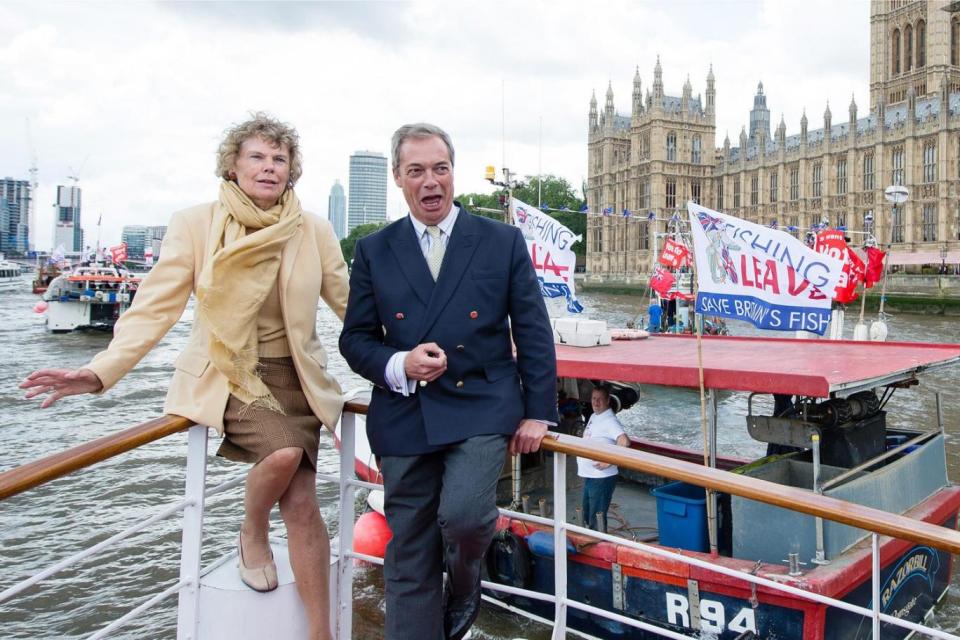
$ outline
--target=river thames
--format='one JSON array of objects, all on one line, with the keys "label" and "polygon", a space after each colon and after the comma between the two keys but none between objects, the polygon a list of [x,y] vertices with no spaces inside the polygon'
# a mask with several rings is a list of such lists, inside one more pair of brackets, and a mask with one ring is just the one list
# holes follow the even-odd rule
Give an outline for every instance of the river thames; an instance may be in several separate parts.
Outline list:
[{"label": "river thames", "polygon": [[[192,307],[139,366],[105,396],[69,398],[43,411],[36,402],[24,401],[17,385],[32,370],[42,367],[79,367],[108,344],[109,335],[98,333],[49,334],[32,308],[36,301],[25,278],[22,291],[0,294],[0,351],[8,372],[0,389],[0,472],[160,415],[173,359],[187,341]],[[0,503],[0,590],[147,517],[179,497],[183,489],[187,437],[178,434]],[[95,558],[53,576],[0,607],[0,635],[4,638],[82,638],[177,580],[181,523],[176,518],[162,522]],[[646,388],[637,406],[621,416],[632,435],[697,448],[701,442],[695,393]],[[897,392],[887,410],[901,417],[899,424],[932,424],[935,420],[933,392],[943,393],[950,475],[955,482],[960,476],[960,395],[955,384],[960,367],[955,366],[932,373],[918,391]],[[240,488],[211,503],[205,515],[204,566],[231,550],[240,523]],[[354,638],[379,639],[383,614],[382,573],[378,567],[358,571]],[[719,452],[747,457],[761,455],[765,446],[749,439],[744,425],[745,394],[732,393],[720,401]],[[947,343],[960,340],[958,318],[902,315],[889,320],[891,340]],[[541,640],[551,637],[547,628],[485,605],[473,637],[502,640],[520,637]],[[589,293],[580,297],[590,317],[623,327],[643,306],[639,297]],[[134,639],[175,637],[175,597],[111,637]],[[324,307],[319,314],[318,331],[329,355],[329,368],[346,390],[367,385],[346,367],[335,347],[341,323]],[[949,631],[960,631],[960,579],[956,578],[945,602],[938,608],[935,625]],[[212,456],[216,443],[210,442],[208,486],[242,474],[245,467]],[[331,534],[336,535],[336,486],[321,484],[317,494]],[[338,461],[330,437],[321,440],[319,471],[336,473]],[[274,509],[273,535],[283,535],[283,525]],[[756,332],[737,323],[730,328],[737,334]],[[854,320],[849,320],[846,335],[850,334]]]}]

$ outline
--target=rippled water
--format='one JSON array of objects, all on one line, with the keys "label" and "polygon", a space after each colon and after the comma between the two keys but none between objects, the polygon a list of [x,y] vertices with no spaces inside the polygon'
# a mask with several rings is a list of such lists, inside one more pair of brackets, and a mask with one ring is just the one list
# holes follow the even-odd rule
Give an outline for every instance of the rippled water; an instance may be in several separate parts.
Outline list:
[{"label": "rippled water", "polygon": [[[37,367],[80,367],[108,343],[109,335],[96,333],[48,334],[31,308],[35,302],[25,279],[22,293],[0,293],[0,354],[6,372],[0,386],[0,470],[5,470],[160,415],[173,359],[188,338],[191,309],[134,371],[103,397],[69,398],[46,410],[23,400],[16,383]],[[159,508],[178,499],[184,484],[186,436],[181,433],[0,503],[0,590],[153,514]],[[180,537],[178,518],[161,523],[94,558],[50,578],[0,608],[0,638],[83,638],[177,580]],[[648,388],[637,407],[622,415],[630,433],[676,444],[699,448],[698,405],[694,393]],[[934,421],[933,391],[944,392],[944,410],[948,431],[948,461],[953,479],[960,478],[960,394],[956,394],[957,367],[934,373],[920,392],[898,392],[891,403],[892,413],[927,422]],[[204,565],[229,552],[239,525],[241,488],[213,500],[205,513]],[[356,639],[379,638],[383,614],[382,572],[370,567],[357,574]],[[748,456],[761,454],[764,447],[746,437],[744,394],[734,393],[720,400],[720,452]],[[902,316],[890,321],[891,337],[909,341],[960,341],[957,318]],[[474,638],[547,640],[548,629],[487,606],[483,609]],[[113,636],[128,639],[169,638],[175,636],[175,597]],[[634,297],[586,294],[580,298],[591,315],[622,327],[641,306]],[[318,330],[330,355],[329,367],[347,390],[365,383],[346,367],[335,348],[340,323],[327,309],[320,310]],[[946,602],[938,609],[938,623],[948,631],[960,629],[960,582],[956,581]],[[245,467],[210,456],[208,472],[211,485],[243,473]],[[319,494],[324,515],[332,534],[336,534],[336,487],[321,484]],[[322,444],[318,463],[321,471],[337,472],[337,455],[328,441]],[[283,535],[283,523],[274,518],[275,534]],[[734,333],[752,333],[748,327],[737,325]]]}]

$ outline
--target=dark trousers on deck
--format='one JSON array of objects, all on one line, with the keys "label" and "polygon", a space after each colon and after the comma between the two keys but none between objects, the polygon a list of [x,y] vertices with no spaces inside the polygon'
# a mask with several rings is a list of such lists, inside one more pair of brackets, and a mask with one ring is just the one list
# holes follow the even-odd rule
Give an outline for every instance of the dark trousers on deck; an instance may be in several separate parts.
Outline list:
[{"label": "dark trousers on deck", "polygon": [[507,437],[503,435],[475,436],[437,452],[413,456],[383,456],[380,461],[385,493],[385,515],[393,536],[386,549],[384,570],[386,603],[385,637],[389,640],[444,640],[442,590],[442,573],[446,567],[453,596],[467,595],[477,586],[484,554],[493,537],[498,514],[496,507],[496,484],[505,461]]},{"label": "dark trousers on deck", "polygon": [[586,525],[592,529],[598,529],[596,514],[602,512],[605,522],[618,476],[614,475],[609,477],[597,478],[585,478],[583,487],[582,510]]}]

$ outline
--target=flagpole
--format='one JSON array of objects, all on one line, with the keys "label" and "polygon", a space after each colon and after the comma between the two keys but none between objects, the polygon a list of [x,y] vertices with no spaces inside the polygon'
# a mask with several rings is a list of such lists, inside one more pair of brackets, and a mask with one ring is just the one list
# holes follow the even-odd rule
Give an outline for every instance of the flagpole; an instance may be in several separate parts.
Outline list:
[{"label": "flagpole", "polygon": [[[692,289],[694,297],[694,326],[696,337],[698,378],[700,401],[700,416],[703,447],[703,463],[705,467],[713,467],[713,449],[708,431],[706,409],[706,396],[703,361],[702,332],[703,328],[702,317],[698,318],[696,311],[696,300],[698,293],[698,284],[696,260],[695,253],[691,263],[691,271]],[[705,493],[708,523],[708,535],[711,553],[715,555],[718,551],[718,538],[716,493],[707,488]],[[691,248],[693,245],[693,237],[691,233]]]}]

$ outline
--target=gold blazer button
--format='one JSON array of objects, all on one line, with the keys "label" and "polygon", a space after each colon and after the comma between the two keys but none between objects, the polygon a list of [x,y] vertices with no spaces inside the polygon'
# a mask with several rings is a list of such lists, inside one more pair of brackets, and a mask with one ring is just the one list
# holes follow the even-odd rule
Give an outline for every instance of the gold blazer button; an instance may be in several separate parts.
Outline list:
[{"label": "gold blazer button", "polygon": [[457,381],[455,386],[458,388],[462,388],[464,387],[464,383],[462,380],[458,380],[460,381]]}]

